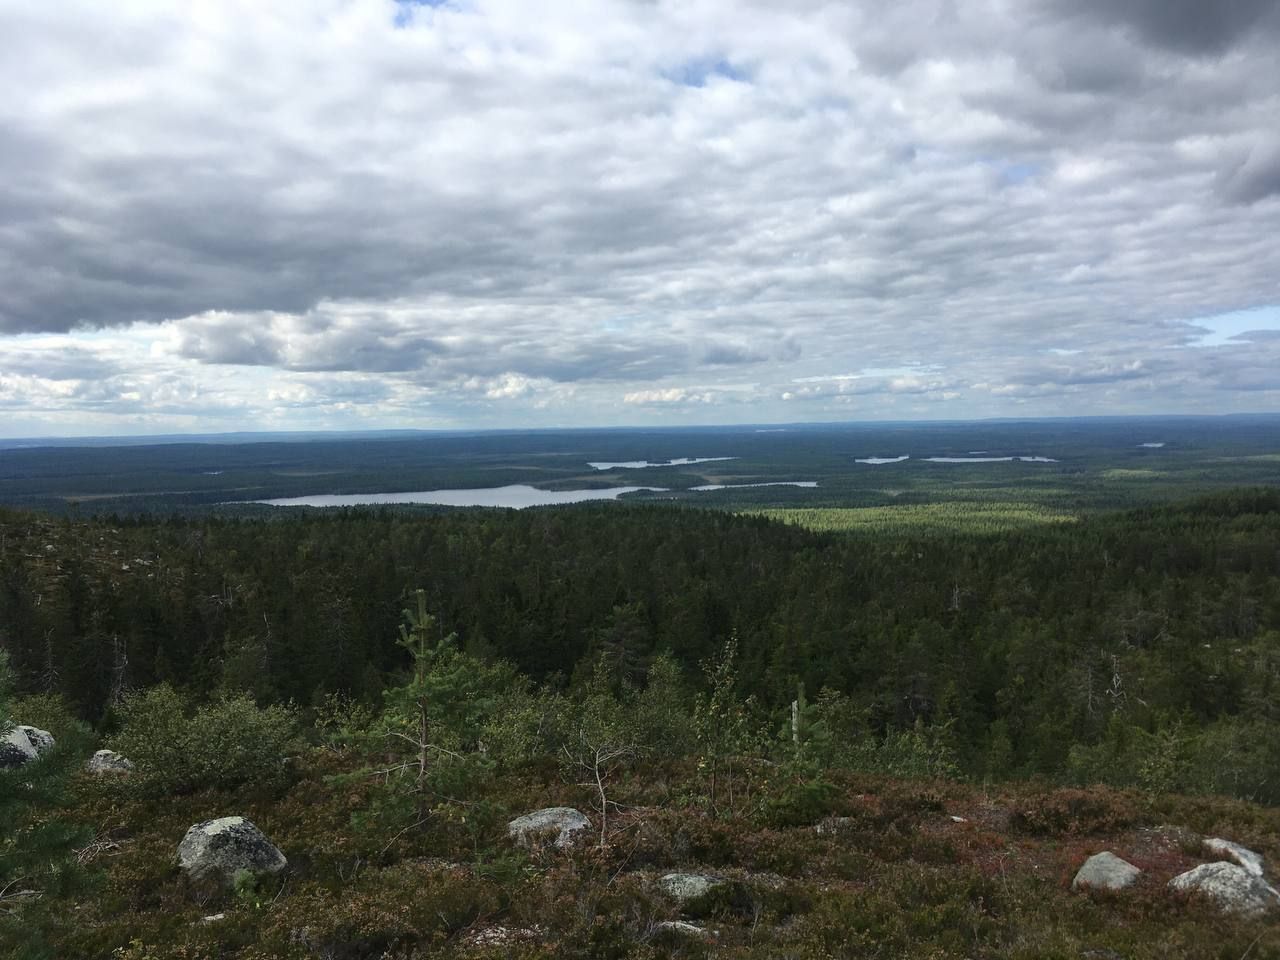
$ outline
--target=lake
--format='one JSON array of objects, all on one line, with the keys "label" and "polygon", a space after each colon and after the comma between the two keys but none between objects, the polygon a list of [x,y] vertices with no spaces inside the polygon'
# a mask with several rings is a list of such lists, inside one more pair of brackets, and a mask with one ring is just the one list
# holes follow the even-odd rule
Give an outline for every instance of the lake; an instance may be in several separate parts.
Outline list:
[{"label": "lake", "polygon": [[692,491],[709,491],[727,489],[735,489],[761,487],[788,486],[807,488],[815,488],[819,485],[817,481],[775,481],[771,482],[745,483],[741,484],[714,484],[691,487]]},{"label": "lake", "polygon": [[[920,459],[926,462],[958,464],[977,463],[1013,462],[1044,463],[1057,463],[1057,459],[1040,456],[971,456],[960,457],[928,457]],[[900,463],[910,459],[907,455],[895,457],[874,457],[855,459],[857,463],[876,465]]]},{"label": "lake", "polygon": [[625,486],[586,490],[560,491],[541,490],[528,485],[518,484],[492,488],[458,489],[407,492],[336,495],[319,495],[251,501],[274,506],[340,507],[385,504],[425,504],[459,506],[501,507],[519,509],[527,507],[566,504],[588,501],[616,499],[625,494],[641,491],[664,492],[666,488],[635,486]]},{"label": "lake", "polygon": [[658,462],[653,462],[645,460],[639,461],[615,462],[588,462],[588,465],[597,470],[607,470],[619,468],[626,469],[639,469],[653,467],[665,467],[691,465],[700,463],[726,461],[738,459],[737,457],[703,457],[701,458],[681,458]]},{"label": "lake", "polygon": [[1040,456],[1022,456],[988,457],[966,456],[968,457],[934,457],[924,458],[927,462],[946,463],[972,463],[1017,462],[1051,463],[1059,462],[1052,458]]}]

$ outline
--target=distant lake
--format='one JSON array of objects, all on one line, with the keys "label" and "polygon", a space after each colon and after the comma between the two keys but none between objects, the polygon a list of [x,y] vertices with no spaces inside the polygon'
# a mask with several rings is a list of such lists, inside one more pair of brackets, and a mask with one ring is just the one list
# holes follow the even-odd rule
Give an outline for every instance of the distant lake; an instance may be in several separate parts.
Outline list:
[{"label": "distant lake", "polygon": [[[925,462],[962,464],[969,463],[1019,462],[1050,463],[1057,463],[1057,459],[1040,456],[971,456],[960,457],[932,457],[922,458]],[[855,459],[857,463],[876,465],[899,463],[908,460],[909,456],[905,455],[891,458],[874,457]]]},{"label": "distant lake", "polygon": [[426,504],[460,506],[502,507],[518,509],[534,506],[565,504],[587,501],[615,499],[624,494],[642,491],[663,492],[666,488],[635,486],[624,486],[599,489],[564,491],[541,490],[528,485],[510,485],[496,488],[454,489],[409,492],[336,495],[320,495],[252,501],[251,502],[276,506],[338,507],[386,504]]},{"label": "distant lake", "polygon": [[819,485],[817,481],[776,481],[772,482],[747,483],[743,484],[714,484],[691,487],[692,491],[711,491],[715,490],[782,486],[789,486],[807,488],[815,488]]},{"label": "distant lake", "polygon": [[1050,463],[1059,461],[1052,458],[1040,456],[977,457],[972,456],[966,457],[934,457],[924,458],[927,462],[948,463],[977,463],[1010,462],[1014,461],[1023,462]]},{"label": "distant lake", "polygon": [[725,461],[739,459],[735,457],[704,457],[702,458],[681,458],[658,462],[653,462],[645,460],[639,461],[615,462],[588,462],[588,465],[597,470],[608,470],[617,468],[630,469],[637,469],[653,467],[665,467],[690,465],[699,463]]}]

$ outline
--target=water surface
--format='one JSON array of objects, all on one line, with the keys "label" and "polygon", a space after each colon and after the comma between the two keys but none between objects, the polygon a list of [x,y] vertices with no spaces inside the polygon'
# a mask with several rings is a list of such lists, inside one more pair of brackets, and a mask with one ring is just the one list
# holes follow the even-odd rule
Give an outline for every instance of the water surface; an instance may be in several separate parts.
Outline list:
[{"label": "water surface", "polygon": [[681,458],[658,462],[652,462],[648,460],[620,462],[588,462],[588,465],[597,470],[608,470],[617,468],[634,469],[691,465],[699,463],[734,460],[738,457],[704,457],[700,458]]},{"label": "water surface", "polygon": [[565,504],[587,501],[616,499],[625,494],[641,491],[663,492],[666,488],[638,486],[625,486],[585,490],[557,491],[541,490],[528,485],[519,484],[493,488],[450,489],[393,493],[377,493],[338,495],[319,495],[251,501],[274,506],[337,507],[388,504],[426,504],[458,506],[504,507],[518,509],[534,506]]},{"label": "water surface", "polygon": [[1041,456],[1015,456],[993,457],[981,457],[969,456],[967,457],[934,457],[924,458],[927,462],[946,463],[982,463],[1005,462],[1025,462],[1048,463],[1059,462],[1055,459]]},{"label": "water surface", "polygon": [[694,491],[709,491],[725,489],[783,486],[791,486],[805,488],[815,488],[819,485],[817,481],[774,481],[770,482],[747,483],[741,484],[713,484],[697,486],[689,488]]}]

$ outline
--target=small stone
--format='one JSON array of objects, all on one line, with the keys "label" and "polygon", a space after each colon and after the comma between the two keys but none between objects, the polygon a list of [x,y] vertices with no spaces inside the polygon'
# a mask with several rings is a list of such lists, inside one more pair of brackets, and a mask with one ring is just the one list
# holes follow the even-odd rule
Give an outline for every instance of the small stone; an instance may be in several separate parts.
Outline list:
[{"label": "small stone", "polygon": [[681,920],[655,922],[653,929],[655,934],[671,933],[698,939],[713,939],[714,935],[705,929],[695,924]]},{"label": "small stone", "polygon": [[1225,858],[1235,863],[1252,875],[1260,878],[1264,876],[1265,870],[1265,864],[1263,858],[1259,854],[1231,841],[1219,838],[1209,838],[1204,840],[1204,848],[1212,855]]},{"label": "small stone", "polygon": [[1078,871],[1072,883],[1073,890],[1085,887],[1115,891],[1124,889],[1132,885],[1142,873],[1140,869],[1107,850],[1089,857]]},{"label": "small stone", "polygon": [[553,807],[535,811],[510,821],[508,825],[508,835],[520,843],[528,845],[532,843],[535,837],[556,833],[555,847],[562,849],[570,845],[577,839],[577,835],[591,826],[590,820],[577,809],[566,807]]},{"label": "small stone", "polygon": [[86,771],[95,775],[127,775],[133,772],[134,764],[122,755],[113,751],[104,749],[96,751],[86,764]]},{"label": "small stone", "polygon": [[1216,862],[1201,865],[1174,878],[1169,882],[1169,888],[1177,892],[1202,894],[1213,902],[1225,913],[1247,916],[1258,916],[1280,908],[1280,893],[1244,868],[1234,863]]},{"label": "small stone", "polygon": [[525,943],[536,940],[540,935],[537,929],[518,928],[496,925],[472,931],[464,936],[464,941],[474,947],[510,947],[520,943]]},{"label": "small stone", "polygon": [[658,883],[663,892],[681,902],[695,899],[723,885],[727,882],[721,878],[709,875],[677,873],[671,873],[660,878]]},{"label": "small stone", "polygon": [[965,818],[957,815],[950,815],[949,819],[953,822],[959,824],[966,823],[969,821]]},{"label": "small stone", "polygon": [[854,818],[848,817],[828,817],[815,825],[815,831],[820,835],[825,835],[836,834],[853,826],[854,822]]}]

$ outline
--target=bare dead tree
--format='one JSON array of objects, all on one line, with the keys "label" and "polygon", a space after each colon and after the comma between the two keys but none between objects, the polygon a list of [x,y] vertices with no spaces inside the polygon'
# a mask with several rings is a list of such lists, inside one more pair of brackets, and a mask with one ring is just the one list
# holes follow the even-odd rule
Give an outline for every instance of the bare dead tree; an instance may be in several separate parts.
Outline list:
[{"label": "bare dead tree", "polygon": [[591,788],[595,794],[594,808],[599,815],[600,829],[599,845],[602,849],[607,843],[609,814],[611,808],[619,808],[619,804],[609,799],[608,788],[612,777],[625,762],[638,754],[638,748],[634,744],[606,735],[593,734],[585,724],[580,724],[575,743],[563,745],[566,763],[581,779],[578,785]]}]

